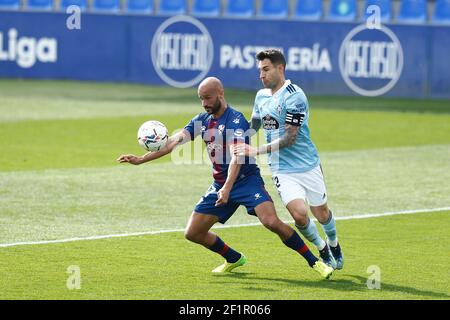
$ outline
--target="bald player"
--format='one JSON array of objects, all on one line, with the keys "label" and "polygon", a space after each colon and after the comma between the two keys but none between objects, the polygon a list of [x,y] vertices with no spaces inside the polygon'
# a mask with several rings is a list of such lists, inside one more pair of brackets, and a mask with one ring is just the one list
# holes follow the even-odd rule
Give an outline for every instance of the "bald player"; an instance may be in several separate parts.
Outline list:
[{"label": "bald player", "polygon": [[200,135],[205,143],[213,168],[213,183],[199,201],[191,215],[185,230],[185,236],[188,240],[201,245],[208,249],[221,255],[226,261],[211,272],[218,273],[225,273],[245,264],[247,260],[245,256],[228,245],[217,235],[209,230],[218,222],[223,224],[231,217],[240,205],[245,206],[249,215],[256,215],[264,226],[279,236],[285,245],[294,250],[304,257],[308,264],[324,278],[328,279],[334,270],[314,256],[294,229],[283,222],[278,218],[271,198],[264,187],[264,183],[257,165],[247,157],[234,155],[230,148],[237,144],[249,144],[249,138],[248,131],[249,125],[243,114],[237,111],[226,103],[223,86],[220,80],[214,77],[209,77],[202,81],[198,88],[198,96],[205,111],[193,118],[182,131],[170,137],[165,147],[155,152],[150,152],[140,157],[132,155],[123,155],[118,158],[119,163],[127,162],[136,165],[157,159],[172,152],[176,146],[193,140]]}]

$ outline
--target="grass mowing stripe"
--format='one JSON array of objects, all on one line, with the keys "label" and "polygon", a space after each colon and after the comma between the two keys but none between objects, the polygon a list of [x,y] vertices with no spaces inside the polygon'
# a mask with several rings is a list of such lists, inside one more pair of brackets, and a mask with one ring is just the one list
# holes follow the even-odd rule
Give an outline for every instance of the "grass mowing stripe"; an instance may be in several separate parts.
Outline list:
[{"label": "grass mowing stripe", "polygon": [[[101,234],[118,234],[183,228],[196,202],[211,183],[211,165],[173,165],[168,163],[138,166],[118,165],[111,168],[50,170],[0,173],[0,243],[49,240],[78,237],[86,237]],[[437,146],[329,153],[322,153],[322,161],[329,194],[329,203],[336,216],[349,216],[364,212],[371,213],[410,210],[418,208],[432,208],[449,206],[450,200],[450,147]],[[289,221],[291,217],[281,203],[269,176],[264,175],[268,192],[272,194],[280,218]],[[226,224],[243,224],[255,222],[255,218],[247,215],[245,209],[241,208]],[[269,170],[263,166],[262,174],[270,174]]]},{"label": "grass mowing stripe", "polygon": [[[444,254],[450,245],[450,237],[448,233],[449,212],[435,212],[422,215],[403,215],[389,216],[378,219],[365,219],[341,221],[338,227],[340,242],[345,254],[345,265],[343,270],[335,272],[329,281],[322,280],[311,270],[300,256],[283,245],[277,236],[261,226],[222,229],[218,233],[224,241],[247,256],[248,264],[227,275],[214,275],[210,271],[224,261],[220,256],[186,240],[181,233],[169,233],[152,236],[109,239],[38,246],[22,246],[3,248],[0,252],[0,299],[179,299],[266,299],[270,300],[349,299],[450,299],[449,256]],[[68,266],[79,266],[81,274],[81,289],[69,290],[66,285],[71,276],[68,272]],[[369,290],[366,283],[371,274],[369,267],[376,267],[380,270],[381,290]]]},{"label": "grass mowing stripe", "polygon": [[[80,241],[99,240],[104,239],[128,237],[159,234],[177,232],[183,232],[185,229],[172,229],[168,230],[164,230],[143,232],[128,233],[120,234],[101,235],[86,237],[82,237],[43,241],[10,243],[0,244],[0,247],[11,247],[25,245],[37,245],[59,243],[63,243]],[[448,211],[450,211],[450,207],[444,207],[440,208],[433,208],[409,210],[394,212],[372,213],[363,213],[356,215],[341,217],[335,217],[336,220],[348,220],[359,219],[376,218],[395,215],[426,213]],[[235,228],[257,226],[262,224],[258,222],[254,223],[231,225],[216,225],[211,229],[216,229]],[[289,221],[283,221],[286,223],[293,223],[290,219]],[[313,221],[318,221],[314,218],[312,218]]]},{"label": "grass mowing stripe", "polygon": [[167,116],[171,111],[173,114],[188,113],[194,115],[199,112],[199,105],[194,103],[186,104],[170,104],[164,101],[154,102],[135,102],[97,101],[69,100],[58,98],[39,98],[31,100],[27,97],[13,98],[2,98],[0,106],[0,123],[16,125],[20,122],[60,120],[82,120],[104,118],[135,117],[151,116],[154,117],[162,117]]},{"label": "grass mowing stripe", "polygon": [[[202,110],[198,101],[190,99],[171,103],[169,99],[146,100],[132,99],[120,101],[99,100],[67,99],[60,97],[42,97],[32,98],[23,96],[14,98],[2,96],[0,104],[0,123],[13,123],[25,121],[43,121],[56,120],[108,118],[144,116],[163,116],[170,113],[174,115],[181,113],[197,114]],[[354,98],[350,105],[337,103],[334,107],[322,103],[320,97],[317,104],[311,104],[311,111],[332,112],[340,111],[350,115],[354,112],[362,112],[370,117],[371,113],[380,113],[390,115],[409,115],[424,116],[438,114],[446,118],[450,113],[450,108],[437,108],[445,112],[434,113],[422,108],[419,112],[407,112],[407,107],[402,113],[402,108],[390,108],[379,103],[371,108],[365,107],[363,98]],[[251,101],[255,98],[251,97],[244,103],[239,103],[239,98],[235,103],[232,99],[228,102],[250,118],[252,108]],[[423,105],[434,101],[423,101]]]},{"label": "grass mowing stripe", "polygon": [[[0,127],[0,149],[5,154],[15,155],[0,158],[0,171],[34,170],[52,168],[103,167],[107,165],[113,166],[115,157],[122,153],[144,153],[137,144],[136,135],[139,125],[149,119],[156,119],[165,123],[171,133],[184,127],[194,114],[179,113],[175,116],[169,112],[167,114],[157,116],[150,113],[146,116],[134,117],[67,120],[26,121],[14,123],[3,123]],[[320,152],[360,150],[394,147],[439,144],[450,144],[450,116],[427,114],[410,114],[354,112],[315,110],[311,115],[312,137]],[[168,158],[164,158],[158,161],[166,162]],[[352,125],[342,125],[349,122]],[[264,135],[261,130],[259,136]]]},{"label": "grass mowing stripe", "polygon": [[[35,119],[86,118],[105,116],[116,116],[144,114],[149,109],[156,113],[171,111],[175,113],[190,107],[199,105],[197,95],[196,88],[183,89],[133,84],[124,84],[66,81],[20,80],[6,80],[0,79],[0,121],[18,121],[28,119]],[[448,101],[444,100],[425,100],[392,98],[344,97],[309,96],[310,104],[312,109],[327,109],[352,110],[413,112],[422,113],[450,113]],[[252,108],[256,90],[245,91],[226,88],[227,101],[240,108]],[[169,109],[163,106],[170,105]],[[26,92],[26,97],[22,94]]]}]

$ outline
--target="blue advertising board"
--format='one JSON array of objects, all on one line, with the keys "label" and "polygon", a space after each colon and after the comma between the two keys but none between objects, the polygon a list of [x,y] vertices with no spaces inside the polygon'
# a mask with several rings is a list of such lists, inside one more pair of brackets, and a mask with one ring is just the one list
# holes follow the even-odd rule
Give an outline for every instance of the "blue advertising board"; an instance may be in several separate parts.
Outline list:
[{"label": "blue advertising board", "polygon": [[79,17],[79,28],[69,28],[67,22],[70,15],[65,13],[13,12],[0,12],[0,77],[54,79],[65,79],[127,82],[184,87],[196,86],[205,76],[217,76],[229,88],[257,89],[261,88],[255,55],[260,50],[267,48],[279,48],[284,52],[287,62],[287,78],[300,85],[308,94],[323,95],[347,95],[450,98],[450,27],[387,24],[375,29],[356,23],[304,22],[291,20],[282,20],[206,18],[198,19],[188,16],[165,17],[130,15],[115,15],[84,13]]}]

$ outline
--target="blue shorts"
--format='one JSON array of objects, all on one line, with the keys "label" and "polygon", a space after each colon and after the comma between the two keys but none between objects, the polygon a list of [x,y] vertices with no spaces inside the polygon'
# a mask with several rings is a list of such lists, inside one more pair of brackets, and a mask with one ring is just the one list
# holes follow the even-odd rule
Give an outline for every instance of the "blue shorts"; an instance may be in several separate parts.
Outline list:
[{"label": "blue shorts", "polygon": [[215,215],[219,218],[219,222],[223,224],[231,217],[240,205],[244,205],[246,207],[248,214],[255,215],[254,208],[260,204],[267,201],[273,202],[270,196],[264,186],[264,181],[260,175],[251,175],[236,182],[233,186],[227,204],[221,205],[216,207],[215,204],[218,198],[216,193],[223,187],[215,182],[214,182],[197,204],[194,210],[195,212],[199,213]]}]

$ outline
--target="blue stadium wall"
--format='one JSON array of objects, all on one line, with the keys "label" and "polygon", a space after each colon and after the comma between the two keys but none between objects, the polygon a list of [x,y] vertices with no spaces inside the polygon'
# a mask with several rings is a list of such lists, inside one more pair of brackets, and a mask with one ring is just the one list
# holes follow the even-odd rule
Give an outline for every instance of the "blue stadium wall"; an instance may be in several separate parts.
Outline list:
[{"label": "blue stadium wall", "polygon": [[0,12],[0,78],[66,79],[127,82],[180,87],[196,86],[205,76],[218,76],[229,88],[259,89],[261,85],[254,56],[261,48],[274,47],[282,49],[287,59],[287,77],[301,86],[308,94],[323,95],[354,95],[432,98],[450,98],[450,26],[388,24],[376,29],[368,29],[364,24],[352,23],[311,22],[252,19],[194,18],[185,16],[167,17],[82,13],[79,28],[75,28],[69,14],[61,13]]}]

